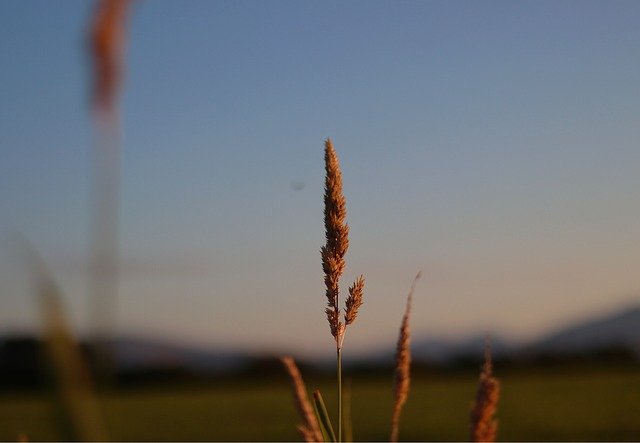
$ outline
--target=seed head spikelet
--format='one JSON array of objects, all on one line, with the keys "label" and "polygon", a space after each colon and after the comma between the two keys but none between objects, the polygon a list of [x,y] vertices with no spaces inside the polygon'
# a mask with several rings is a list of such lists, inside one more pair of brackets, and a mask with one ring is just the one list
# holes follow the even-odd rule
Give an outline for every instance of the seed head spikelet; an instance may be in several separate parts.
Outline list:
[{"label": "seed head spikelet", "polygon": [[474,442],[494,442],[497,434],[497,422],[495,418],[500,389],[499,382],[494,376],[492,367],[490,343],[488,338],[485,345],[485,357],[481,372],[476,396],[476,400],[471,412],[471,432],[470,439]]},{"label": "seed head spikelet", "polygon": [[390,441],[394,442],[398,442],[399,422],[403,406],[407,399],[410,387],[410,367],[411,363],[410,344],[410,327],[409,323],[412,304],[412,299],[416,284],[421,276],[421,272],[418,272],[413,281],[407,298],[405,312],[402,320],[399,337],[396,350],[395,365],[394,394],[394,405],[392,415],[392,428]]},{"label": "seed head spikelet", "polygon": [[125,32],[125,23],[130,0],[99,0],[97,4],[95,18],[90,30],[90,49],[94,62],[94,68],[93,103],[95,107],[108,115],[114,112],[114,105],[121,85]]},{"label": "seed head spikelet", "polygon": [[295,361],[290,357],[283,357],[281,360],[290,377],[296,406],[305,424],[298,425],[298,430],[305,441],[310,442],[320,442],[324,440],[315,414],[308,397],[306,387]]},{"label": "seed head spikelet", "polygon": [[344,328],[340,320],[339,295],[339,280],[345,268],[345,255],[349,246],[348,233],[349,229],[345,221],[346,217],[346,203],[342,189],[342,177],[338,157],[329,138],[325,142],[325,169],[324,220],[325,224],[326,244],[321,249],[322,264],[325,277],[327,304],[326,312],[332,334],[339,346]]},{"label": "seed head spikelet", "polygon": [[316,440],[316,438],[313,433],[310,429],[303,425],[298,425],[297,428],[298,431],[303,440],[308,443],[323,441],[324,440]]},{"label": "seed head spikelet", "polygon": [[348,325],[354,322],[358,314],[358,310],[363,303],[364,277],[361,275],[353,284],[348,290],[349,291],[349,295],[346,301],[345,321],[345,325]]}]

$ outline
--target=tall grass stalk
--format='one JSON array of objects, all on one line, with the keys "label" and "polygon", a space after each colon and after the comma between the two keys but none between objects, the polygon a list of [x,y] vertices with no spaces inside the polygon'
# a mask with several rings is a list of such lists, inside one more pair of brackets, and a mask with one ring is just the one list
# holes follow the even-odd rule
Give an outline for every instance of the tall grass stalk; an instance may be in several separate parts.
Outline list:
[{"label": "tall grass stalk", "polygon": [[320,442],[324,440],[316,415],[307,395],[307,389],[297,366],[292,357],[283,357],[281,360],[287,371],[291,379],[295,403],[298,410],[304,423],[298,427],[302,437],[308,442]]},{"label": "tall grass stalk", "polygon": [[118,286],[118,230],[121,158],[120,124],[117,104],[122,85],[127,18],[129,14],[131,0],[97,0],[89,25],[87,43],[93,70],[92,80],[91,103],[96,128],[92,164],[92,177],[90,243],[90,258],[89,303],[92,328],[92,350],[96,364],[97,378],[101,385],[109,384],[113,376],[114,368],[113,356],[108,343],[114,332]]},{"label": "tall grass stalk", "polygon": [[338,348],[337,353],[337,372],[338,394],[338,437],[338,441],[342,441],[342,424],[343,420],[342,405],[343,401],[342,386],[342,361],[341,348]]},{"label": "tall grass stalk", "polygon": [[21,246],[31,272],[31,276],[40,308],[46,352],[55,382],[57,414],[60,420],[60,432],[65,435],[61,440],[96,441],[108,441],[108,435],[93,384],[90,371],[72,331],[63,302],[61,292],[44,261],[26,239],[21,238]]},{"label": "tall grass stalk", "polygon": [[353,436],[351,406],[351,381],[352,380],[348,379],[346,384],[343,389],[343,440],[346,442],[353,442]]},{"label": "tall grass stalk", "polygon": [[479,379],[475,403],[471,412],[471,419],[470,440],[474,442],[495,442],[497,433],[497,421],[495,418],[500,391],[500,384],[493,374],[493,370],[490,341],[488,336],[485,343],[484,361]]},{"label": "tall grass stalk", "polygon": [[411,363],[410,342],[410,327],[409,323],[412,304],[412,299],[416,284],[421,276],[421,272],[418,272],[413,281],[406,302],[405,312],[402,321],[396,350],[395,365],[394,392],[394,404],[393,408],[390,441],[397,442],[399,434],[399,423],[402,409],[408,397],[410,386],[410,367]]},{"label": "tall grass stalk", "polygon": [[355,321],[359,309],[362,304],[364,285],[364,279],[361,275],[349,289],[349,295],[346,301],[346,308],[344,314],[344,323],[340,320],[341,312],[339,304],[339,281],[344,271],[345,265],[345,257],[349,244],[348,234],[349,228],[346,222],[346,202],[342,189],[342,176],[338,157],[329,138],[325,142],[325,173],[324,216],[326,240],[325,244],[321,249],[321,254],[326,290],[327,306],[325,310],[332,335],[336,344],[337,371],[338,407],[338,441],[342,441],[342,350],[346,327]]}]

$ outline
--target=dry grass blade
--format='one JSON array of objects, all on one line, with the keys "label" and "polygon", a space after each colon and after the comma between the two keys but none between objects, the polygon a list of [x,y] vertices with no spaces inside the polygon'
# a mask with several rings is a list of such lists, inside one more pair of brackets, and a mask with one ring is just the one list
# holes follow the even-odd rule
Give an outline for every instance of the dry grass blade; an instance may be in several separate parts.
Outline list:
[{"label": "dry grass blade", "polygon": [[488,339],[485,345],[485,360],[480,375],[477,393],[476,400],[471,412],[471,441],[478,442],[494,442],[497,434],[497,422],[495,418],[500,389],[498,380],[494,377],[492,365],[490,343]]},{"label": "dry grass blade", "polygon": [[41,311],[47,353],[55,374],[56,384],[65,421],[64,425],[71,433],[71,439],[82,441],[108,441],[106,430],[92,383],[89,370],[74,338],[66,316],[60,292],[44,262],[33,248],[24,239],[23,244],[27,259],[31,269]]},{"label": "dry grass blade", "polygon": [[324,202],[324,216],[326,243],[321,249],[322,264],[325,277],[327,304],[326,313],[332,335],[335,339],[339,347],[344,327],[340,320],[339,297],[339,280],[345,268],[345,255],[349,246],[348,233],[349,229],[346,223],[346,203],[342,189],[342,177],[338,157],[329,138],[325,143],[325,168],[326,172]]},{"label": "dry grass blade", "polygon": [[416,284],[421,276],[420,271],[415,277],[413,281],[407,298],[405,312],[402,322],[396,351],[395,368],[394,393],[394,405],[392,415],[392,427],[390,440],[397,443],[398,439],[400,418],[403,406],[407,399],[410,387],[410,367],[411,363],[410,344],[410,329],[409,322],[412,303],[412,299]]},{"label": "dry grass blade", "polygon": [[121,83],[125,32],[125,24],[129,0],[100,0],[97,4],[97,8],[90,31],[89,39],[90,49],[94,62],[93,105],[100,111],[110,114],[114,111],[114,106]]},{"label": "dry grass blade", "polygon": [[319,442],[323,441],[322,433],[313,408],[308,398],[306,387],[295,361],[290,357],[283,357],[281,360],[287,371],[291,379],[294,397],[296,406],[305,424],[298,426],[298,429],[305,441],[310,442]]}]

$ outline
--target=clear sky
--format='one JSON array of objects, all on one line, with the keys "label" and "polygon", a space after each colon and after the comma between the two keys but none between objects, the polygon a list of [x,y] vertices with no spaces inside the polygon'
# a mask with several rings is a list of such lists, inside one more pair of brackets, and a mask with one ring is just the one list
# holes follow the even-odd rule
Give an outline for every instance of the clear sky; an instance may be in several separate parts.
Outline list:
[{"label": "clear sky", "polygon": [[[488,329],[521,341],[565,322],[640,301],[640,1],[388,1],[136,1],[129,28],[125,89],[122,98],[123,144],[120,232],[122,274],[117,331],[209,345],[290,350],[302,354],[333,352],[332,342],[323,312],[325,301],[319,250],[323,242],[323,139],[331,137],[341,159],[351,236],[343,288],[362,272],[366,277],[365,303],[345,345],[361,351],[395,342],[406,293],[417,270],[424,271],[415,295],[413,326],[415,336],[460,335]],[[38,316],[22,266],[8,247],[11,228],[18,227],[51,263],[78,331],[87,329],[86,300],[92,131],[88,109],[89,69],[83,40],[93,4],[87,1],[0,1],[0,307],[0,330],[36,328]]]}]

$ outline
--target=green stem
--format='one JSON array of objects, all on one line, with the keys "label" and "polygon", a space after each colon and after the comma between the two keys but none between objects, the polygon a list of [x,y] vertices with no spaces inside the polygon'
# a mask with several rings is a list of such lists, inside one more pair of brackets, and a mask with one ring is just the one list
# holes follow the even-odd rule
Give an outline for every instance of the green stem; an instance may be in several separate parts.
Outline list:
[{"label": "green stem", "polygon": [[342,442],[342,366],[341,347],[337,347],[337,364],[338,398],[338,442]]}]

